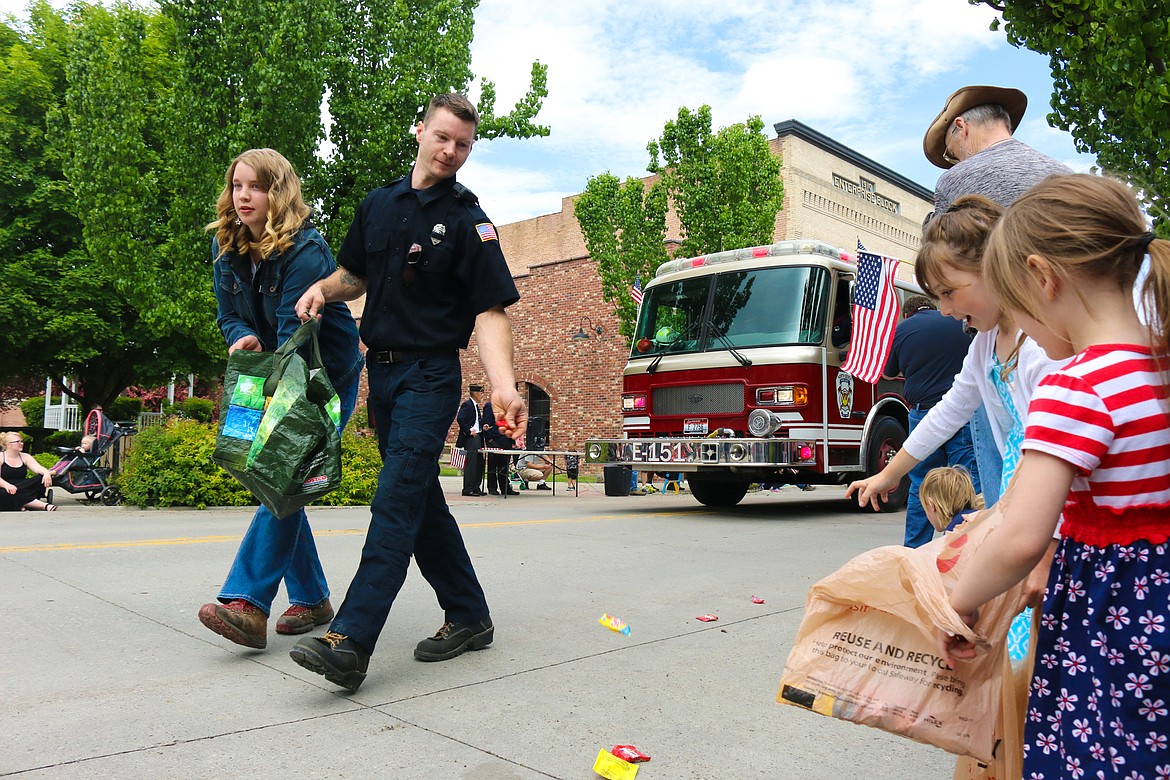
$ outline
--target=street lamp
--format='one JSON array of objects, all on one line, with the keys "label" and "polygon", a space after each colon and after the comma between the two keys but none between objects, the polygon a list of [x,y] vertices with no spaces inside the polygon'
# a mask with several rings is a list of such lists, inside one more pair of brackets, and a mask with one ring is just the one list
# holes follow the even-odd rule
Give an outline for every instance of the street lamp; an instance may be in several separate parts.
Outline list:
[{"label": "street lamp", "polygon": [[[595,327],[589,317],[582,317],[579,321],[579,325],[578,330],[570,336],[572,340],[587,340],[591,338],[594,333],[599,337],[604,333],[603,328],[599,325]],[[587,330],[584,323],[588,323],[588,328]]]}]

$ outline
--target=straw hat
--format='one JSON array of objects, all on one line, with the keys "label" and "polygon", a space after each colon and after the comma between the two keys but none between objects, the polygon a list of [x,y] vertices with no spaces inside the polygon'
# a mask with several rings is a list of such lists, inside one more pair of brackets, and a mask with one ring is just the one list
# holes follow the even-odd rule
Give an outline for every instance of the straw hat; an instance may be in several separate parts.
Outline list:
[{"label": "straw hat", "polygon": [[1011,132],[1017,128],[1024,114],[1027,104],[1027,96],[1019,89],[990,86],[966,86],[956,91],[949,96],[944,107],[929,127],[924,137],[923,146],[925,155],[932,163],[941,168],[950,169],[955,163],[944,158],[946,135],[955,118],[972,108],[989,103],[1002,105],[1012,119]]}]

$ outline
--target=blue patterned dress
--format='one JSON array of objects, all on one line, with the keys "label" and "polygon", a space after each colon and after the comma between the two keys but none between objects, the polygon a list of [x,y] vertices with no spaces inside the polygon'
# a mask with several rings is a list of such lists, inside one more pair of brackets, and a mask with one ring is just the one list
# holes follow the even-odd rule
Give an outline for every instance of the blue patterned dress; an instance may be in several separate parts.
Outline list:
[{"label": "blue patterned dress", "polygon": [[1078,468],[1063,513],[1062,537],[1052,567],[1037,639],[1037,653],[1025,725],[1024,780],[1170,780],[1170,431],[1159,395],[1165,387],[1146,350],[1111,345],[1091,348],[1041,382],[1029,411],[1025,451],[1038,450],[1065,460]]}]

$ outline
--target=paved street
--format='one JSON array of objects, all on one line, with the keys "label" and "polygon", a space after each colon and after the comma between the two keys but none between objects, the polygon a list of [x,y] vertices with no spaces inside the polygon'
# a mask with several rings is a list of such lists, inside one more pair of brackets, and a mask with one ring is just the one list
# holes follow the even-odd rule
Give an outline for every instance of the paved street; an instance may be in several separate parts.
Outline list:
[{"label": "paved street", "polygon": [[[604,497],[600,485],[584,485],[581,497],[532,491],[510,499],[461,497],[456,479],[443,481],[487,593],[496,627],[494,645],[447,662],[426,665],[412,659],[413,645],[439,628],[443,615],[416,568],[395,605],[361,690],[350,695],[294,664],[287,655],[296,638],[270,633],[266,651],[242,649],[201,626],[196,610],[217,593],[252,509],[152,510],[92,507],[65,500],[59,512],[0,515],[0,578],[8,633],[0,657],[0,776],[39,778],[432,778],[589,780],[598,749],[633,743],[653,759],[639,769],[638,780],[887,778],[933,780],[951,777],[953,758],[937,749],[774,703],[779,677],[800,620],[808,586],[862,550],[902,540],[902,515],[863,515],[847,510],[841,489],[750,495],[733,511],[710,511],[687,495]],[[337,606],[358,562],[369,513],[365,507],[309,511]],[[628,639],[597,624],[606,611],[633,627]],[[273,609],[278,614],[288,606],[282,590]],[[718,615],[718,622],[698,622],[703,613]]]}]

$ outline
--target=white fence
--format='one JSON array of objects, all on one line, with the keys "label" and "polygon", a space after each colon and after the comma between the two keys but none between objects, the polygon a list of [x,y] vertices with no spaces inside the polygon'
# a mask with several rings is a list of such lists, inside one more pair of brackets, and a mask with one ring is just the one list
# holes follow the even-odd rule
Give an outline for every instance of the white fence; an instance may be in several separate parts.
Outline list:
[{"label": "white fence", "polygon": [[141,412],[138,417],[138,430],[146,429],[145,428],[162,424],[166,420],[166,416],[161,412]]},{"label": "white fence", "polygon": [[75,404],[56,404],[46,403],[44,419],[44,428],[67,431],[81,431],[81,424],[79,407]]}]

